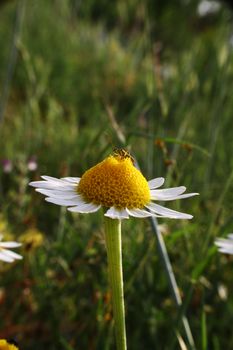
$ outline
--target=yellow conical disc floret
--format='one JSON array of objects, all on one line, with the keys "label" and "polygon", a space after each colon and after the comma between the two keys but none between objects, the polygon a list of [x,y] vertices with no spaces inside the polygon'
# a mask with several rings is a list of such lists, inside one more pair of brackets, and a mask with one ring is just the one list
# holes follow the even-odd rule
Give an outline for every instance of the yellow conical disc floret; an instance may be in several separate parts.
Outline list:
[{"label": "yellow conical disc floret", "polygon": [[131,209],[136,208],[142,208],[150,202],[150,192],[148,184],[146,180],[139,170],[133,165],[132,159],[128,154],[124,155],[115,153],[113,156],[110,156],[85,172],[80,181],[77,189],[87,202],[92,202],[98,204],[100,204],[105,207],[111,207],[113,206],[120,209],[125,208]]},{"label": "yellow conical disc floret", "polygon": [[0,350],[18,350],[18,348],[14,345],[13,344],[9,344],[5,339],[0,339]]}]

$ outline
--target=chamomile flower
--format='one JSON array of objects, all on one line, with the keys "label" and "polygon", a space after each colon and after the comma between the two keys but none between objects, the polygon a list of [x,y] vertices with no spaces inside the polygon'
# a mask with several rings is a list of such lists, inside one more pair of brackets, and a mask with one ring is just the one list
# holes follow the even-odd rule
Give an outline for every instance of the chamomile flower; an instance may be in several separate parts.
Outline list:
[{"label": "chamomile flower", "polygon": [[158,217],[180,219],[191,219],[192,215],[187,214],[166,208],[153,202],[155,201],[170,201],[194,196],[199,193],[192,193],[184,194],[186,187],[182,186],[164,189],[157,189],[164,184],[164,178],[160,177],[147,181],[140,171],[134,165],[134,161],[130,154],[124,150],[119,150],[85,172],[81,178],[77,177],[66,177],[59,179],[48,176],[42,176],[42,181],[31,182],[30,185],[36,187],[36,191],[46,196],[45,201],[63,206],[67,206],[69,211],[81,213],[92,213],[97,211],[102,207],[104,208],[106,217],[113,219],[128,219],[130,216],[140,218],[152,216]]},{"label": "chamomile flower", "polygon": [[10,263],[14,261],[14,260],[18,260],[22,259],[22,256],[5,248],[15,248],[21,246],[21,243],[18,243],[13,241],[5,242],[1,242],[3,235],[0,235],[0,260]]},{"label": "chamomile flower", "polygon": [[4,339],[0,339],[0,350],[18,350],[18,349],[15,345],[8,342]]},{"label": "chamomile flower", "polygon": [[0,350],[18,350],[18,348],[13,344],[9,343],[4,339],[0,339]]},{"label": "chamomile flower", "polygon": [[233,233],[229,234],[227,239],[219,238],[215,240],[215,244],[218,248],[219,252],[227,254],[233,254]]}]

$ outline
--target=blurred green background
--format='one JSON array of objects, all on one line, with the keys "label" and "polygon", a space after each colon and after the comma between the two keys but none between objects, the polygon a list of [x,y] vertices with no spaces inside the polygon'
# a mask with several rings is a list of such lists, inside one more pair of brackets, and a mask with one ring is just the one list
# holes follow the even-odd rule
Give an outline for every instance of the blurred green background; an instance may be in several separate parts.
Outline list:
[{"label": "blurred green background", "polygon": [[[5,240],[19,240],[24,244],[20,252],[25,259],[10,265],[0,261],[0,338],[16,339],[21,350],[96,350],[114,349],[114,337],[102,220],[102,213],[86,215],[73,215],[63,208],[44,202],[44,198],[27,185],[45,174],[58,177],[67,176],[81,176],[84,171],[106,157],[114,147],[128,147],[137,159],[147,179],[162,176],[166,178],[165,187],[183,185],[191,192],[200,192],[200,197],[170,204],[171,208],[194,214],[193,221],[162,220],[160,224],[178,283],[197,349],[233,349],[233,258],[219,254],[213,244],[215,237],[225,235],[233,230],[233,30],[231,9],[225,3],[193,0],[127,0],[85,0],[8,0],[0,1],[0,228]],[[169,290],[168,283],[158,255],[155,237],[147,220],[131,219],[123,221],[123,255],[128,348],[136,350],[185,349],[177,339],[185,339],[180,320]]]}]

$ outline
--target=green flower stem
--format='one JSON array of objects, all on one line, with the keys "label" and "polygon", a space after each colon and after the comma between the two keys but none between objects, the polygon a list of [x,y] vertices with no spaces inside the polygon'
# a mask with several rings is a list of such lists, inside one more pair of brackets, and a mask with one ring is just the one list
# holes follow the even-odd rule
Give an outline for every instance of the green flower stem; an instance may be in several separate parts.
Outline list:
[{"label": "green flower stem", "polygon": [[121,221],[116,219],[111,219],[106,217],[104,218],[105,230],[105,236],[107,252],[108,261],[109,275],[112,293],[113,314],[115,325],[116,338],[117,350],[127,350],[126,338],[125,317],[124,301],[123,284],[122,254],[121,243]]}]

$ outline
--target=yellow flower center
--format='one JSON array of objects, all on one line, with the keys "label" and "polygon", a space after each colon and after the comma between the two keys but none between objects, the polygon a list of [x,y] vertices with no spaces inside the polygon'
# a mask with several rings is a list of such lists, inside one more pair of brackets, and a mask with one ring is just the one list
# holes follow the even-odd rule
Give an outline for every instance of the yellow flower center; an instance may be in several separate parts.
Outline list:
[{"label": "yellow flower center", "polygon": [[128,155],[124,156],[121,154],[115,154],[114,156],[110,156],[85,172],[80,181],[77,190],[84,198],[88,202],[92,202],[107,207],[111,207],[113,206],[120,209],[125,208],[143,208],[150,200],[150,192],[148,184],[146,180],[139,170],[135,168],[131,159]]},{"label": "yellow flower center", "polygon": [[0,350],[18,350],[18,348],[14,345],[13,344],[9,344],[5,339],[0,339]]}]

